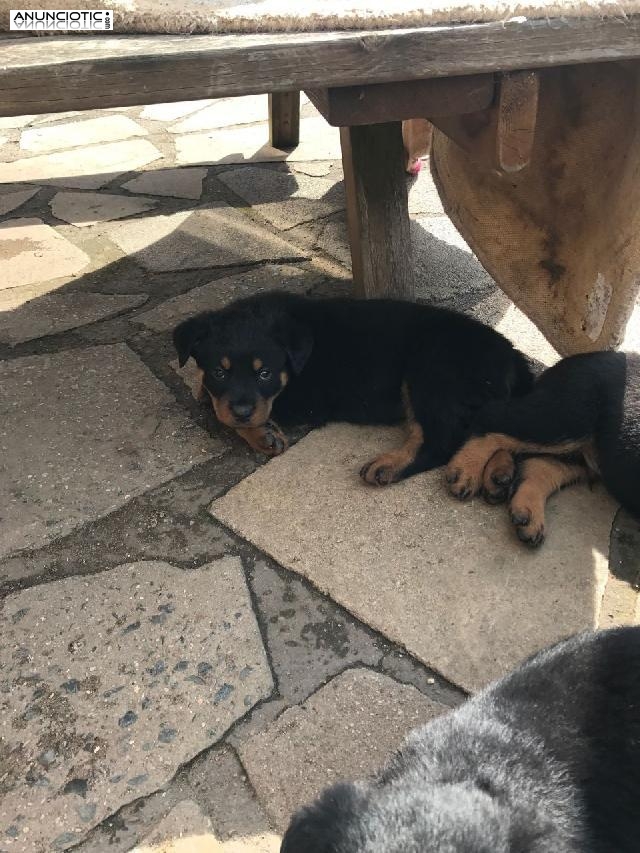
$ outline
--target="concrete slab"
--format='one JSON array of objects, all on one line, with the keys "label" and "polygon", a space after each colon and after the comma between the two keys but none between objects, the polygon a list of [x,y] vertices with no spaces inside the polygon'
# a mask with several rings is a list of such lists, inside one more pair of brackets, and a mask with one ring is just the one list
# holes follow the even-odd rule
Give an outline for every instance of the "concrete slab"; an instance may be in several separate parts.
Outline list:
[{"label": "concrete slab", "polygon": [[36,182],[48,185],[85,189],[96,189],[105,185],[118,175],[136,170],[162,157],[160,151],[146,139],[132,139],[127,141],[120,141],[20,159],[9,163],[0,163],[0,182],[10,183],[17,181]]},{"label": "concrete slab", "polygon": [[289,703],[300,702],[345,668],[358,663],[375,667],[383,656],[373,635],[353,620],[331,602],[324,600],[291,575],[283,576],[262,561],[258,561],[250,573],[250,580],[258,611],[261,615],[272,665],[277,679],[279,694]]},{"label": "concrete slab", "polygon": [[55,217],[78,227],[87,227],[98,223],[132,217],[143,212],[153,209],[157,203],[151,199],[133,198],[111,194],[100,193],[58,192],[49,203],[52,212]]},{"label": "concrete slab", "polygon": [[466,689],[474,690],[511,669],[520,659],[567,634],[599,624],[601,602],[608,578],[607,555],[615,504],[600,487],[577,486],[551,499],[548,508],[548,538],[541,550],[530,552],[515,538],[504,508],[491,508],[480,499],[461,505],[447,494],[440,471],[423,474],[386,489],[367,488],[356,474],[367,460],[401,442],[401,431],[333,425],[310,434],[285,453],[268,463],[211,505],[212,514],[277,560],[282,565],[301,574],[373,628],[407,648],[416,657]]},{"label": "concrete slab", "polygon": [[141,118],[164,122],[171,122],[197,111],[211,104],[211,99],[199,100],[161,104],[147,105],[140,115]]},{"label": "concrete slab", "polygon": [[297,247],[261,228],[248,216],[224,202],[218,201],[192,212],[184,211],[166,215],[139,219],[109,226],[107,232],[110,239],[144,268],[154,271],[172,271],[213,267],[225,267],[271,260],[293,260],[307,257]]},{"label": "concrete slab", "polygon": [[58,333],[94,322],[144,304],[147,299],[145,295],[111,295],[96,293],[55,293],[45,295],[11,311],[3,312],[0,305],[0,342],[11,345]]},{"label": "concrete slab", "polygon": [[247,162],[336,160],[341,158],[338,129],[329,126],[322,118],[314,117],[300,120],[300,145],[289,152],[273,148],[269,144],[268,125],[249,126],[242,128],[213,130],[207,133],[196,133],[176,137],[176,159],[179,164],[200,164],[238,163]]},{"label": "concrete slab", "polygon": [[314,161],[307,163],[293,163],[291,164],[293,171],[313,177],[323,177],[330,173],[333,165],[331,161]]},{"label": "concrete slab", "polygon": [[427,163],[425,166],[414,180],[408,179],[408,196],[409,212],[411,215],[422,214],[427,214],[433,216],[446,216],[446,215],[436,188],[434,184]]},{"label": "concrete slab", "polygon": [[[0,187],[0,216],[4,215],[14,210],[31,198],[39,191],[39,187],[33,187],[13,185]],[[0,139],[0,145],[2,144]]]},{"label": "concrete slab", "polygon": [[304,270],[288,265],[273,265],[269,264],[240,274],[220,278],[167,300],[154,308],[138,315],[135,321],[155,331],[171,329],[180,321],[205,310],[216,310],[242,297],[273,289],[279,289],[302,293],[312,277]]},{"label": "concrete slab", "polygon": [[264,732],[256,735],[241,749],[240,756],[260,800],[278,829],[284,830],[293,811],[311,802],[325,786],[347,779],[362,779],[375,773],[399,746],[410,731],[441,713],[444,708],[428,699],[413,687],[399,684],[386,676],[362,669],[348,671],[336,678],[311,697],[304,705],[287,710]]},{"label": "concrete slab", "polygon": [[341,182],[278,171],[271,169],[246,166],[219,174],[218,179],[249,204],[254,211],[280,229],[286,230],[306,222],[330,215],[345,208],[344,190]]},{"label": "concrete slab", "polygon": [[0,557],[21,549],[39,547],[127,503],[130,498],[172,478],[210,457],[220,446],[191,422],[173,397],[124,343],[22,358],[0,363],[1,410],[0,423],[0,503],[3,509],[0,521]]},{"label": "concrete slab", "polygon": [[114,114],[90,119],[28,129],[21,133],[20,148],[24,150],[39,153],[95,144],[102,144],[126,139],[137,136],[145,136],[149,133],[133,120],[125,115]]},{"label": "concrete slab", "polygon": [[180,198],[198,199],[202,196],[203,181],[208,171],[204,168],[187,168],[177,169],[159,169],[146,172],[121,186],[133,193],[139,193]]},{"label": "concrete slab", "polygon": [[75,276],[90,264],[90,257],[39,218],[20,218],[8,220],[0,224],[0,290],[33,284],[43,280]]},{"label": "concrete slab", "polygon": [[37,116],[33,114],[28,114],[28,115],[9,117],[0,117],[0,130],[12,129],[24,127],[32,121]]},{"label": "concrete slab", "polygon": [[351,269],[351,258],[350,247],[348,241],[346,223],[343,217],[331,220],[326,224],[316,242],[316,246],[323,251],[335,258],[348,269]]},{"label": "concrete slab", "polygon": [[218,840],[211,827],[211,823],[198,805],[193,800],[185,800],[178,803],[142,844],[132,849],[131,853],[279,853],[281,838],[270,832],[252,836],[236,837],[225,842]]},{"label": "concrete slab", "polygon": [[262,94],[215,100],[196,114],[192,115],[175,125],[168,128],[169,132],[175,134],[187,133],[237,125],[241,125],[268,121],[268,95]]},{"label": "concrete slab", "polygon": [[7,751],[4,768],[11,785],[0,806],[0,824],[17,829],[12,851],[63,850],[80,841],[91,828],[120,807],[165,785],[185,762],[222,737],[227,728],[272,689],[271,676],[239,559],[229,557],[187,573],[166,563],[149,562],[126,565],[85,578],[70,578],[30,589],[5,598],[1,648],[5,710],[0,726]]}]

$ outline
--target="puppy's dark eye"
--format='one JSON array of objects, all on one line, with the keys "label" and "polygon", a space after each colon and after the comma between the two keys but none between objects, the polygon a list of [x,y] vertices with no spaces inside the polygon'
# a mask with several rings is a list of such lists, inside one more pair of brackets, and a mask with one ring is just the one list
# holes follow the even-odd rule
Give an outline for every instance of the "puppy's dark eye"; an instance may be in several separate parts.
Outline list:
[{"label": "puppy's dark eye", "polygon": [[259,378],[262,380],[267,381],[271,378],[272,374],[271,370],[267,368],[264,368],[260,370],[259,374]]},{"label": "puppy's dark eye", "polygon": [[220,368],[215,368],[212,372],[213,377],[218,380],[220,380],[224,379],[226,375],[226,371],[224,369]]}]

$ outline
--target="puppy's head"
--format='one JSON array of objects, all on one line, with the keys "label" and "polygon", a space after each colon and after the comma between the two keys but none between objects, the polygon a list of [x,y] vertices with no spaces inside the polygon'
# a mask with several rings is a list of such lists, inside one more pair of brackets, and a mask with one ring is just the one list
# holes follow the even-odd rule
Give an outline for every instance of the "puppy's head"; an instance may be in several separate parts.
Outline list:
[{"label": "puppy's head", "polygon": [[178,325],[174,331],[173,338],[181,367],[192,356],[202,372],[202,382],[212,401],[216,415],[221,422],[234,428],[261,427],[269,418],[274,399],[281,393],[291,378],[301,372],[310,354],[313,344],[311,334],[306,328],[287,316],[263,317],[241,310],[235,310],[231,309],[198,315]]},{"label": "puppy's head", "polygon": [[341,784],[329,789],[311,806],[303,809],[294,816],[282,842],[281,853],[534,853],[539,832],[522,814],[514,814],[507,803],[471,783],[428,783],[418,775],[413,780],[383,785]]}]

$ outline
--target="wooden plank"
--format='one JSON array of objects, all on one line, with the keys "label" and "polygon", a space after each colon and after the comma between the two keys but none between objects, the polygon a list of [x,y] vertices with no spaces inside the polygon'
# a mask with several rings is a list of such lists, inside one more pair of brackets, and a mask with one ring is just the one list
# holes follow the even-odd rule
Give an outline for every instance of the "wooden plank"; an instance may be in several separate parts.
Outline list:
[{"label": "wooden plank", "polygon": [[306,93],[330,125],[341,127],[463,113],[468,113],[487,108],[492,103],[495,93],[494,74],[437,78],[348,87],[334,87],[323,90],[311,90]]},{"label": "wooden plank", "polygon": [[556,19],[366,32],[223,36],[89,36],[5,40],[0,51],[0,116],[165,102],[217,97],[463,75],[576,63],[626,59],[640,57],[640,15],[624,18]]},{"label": "wooden plank", "polygon": [[300,91],[269,93],[269,119],[270,143],[272,147],[284,150],[294,148],[299,144],[300,132]]},{"label": "wooden plank", "polygon": [[404,170],[404,149],[400,122],[341,128],[341,140],[347,204],[347,219],[355,292],[368,297],[384,296],[409,299],[414,297],[414,285],[406,181]]},{"label": "wooden plank", "polygon": [[498,166],[502,171],[510,173],[517,172],[529,164],[533,147],[538,107],[539,85],[539,77],[535,71],[508,72],[500,79],[497,126],[497,152]]}]

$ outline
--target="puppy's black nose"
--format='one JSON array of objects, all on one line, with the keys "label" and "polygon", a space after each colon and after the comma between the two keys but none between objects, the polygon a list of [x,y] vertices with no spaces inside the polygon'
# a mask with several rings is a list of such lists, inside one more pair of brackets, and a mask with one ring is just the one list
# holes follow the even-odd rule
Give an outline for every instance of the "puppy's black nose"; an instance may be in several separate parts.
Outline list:
[{"label": "puppy's black nose", "polygon": [[229,408],[234,417],[239,421],[248,421],[254,410],[253,404],[241,403],[236,404],[230,404]]}]

